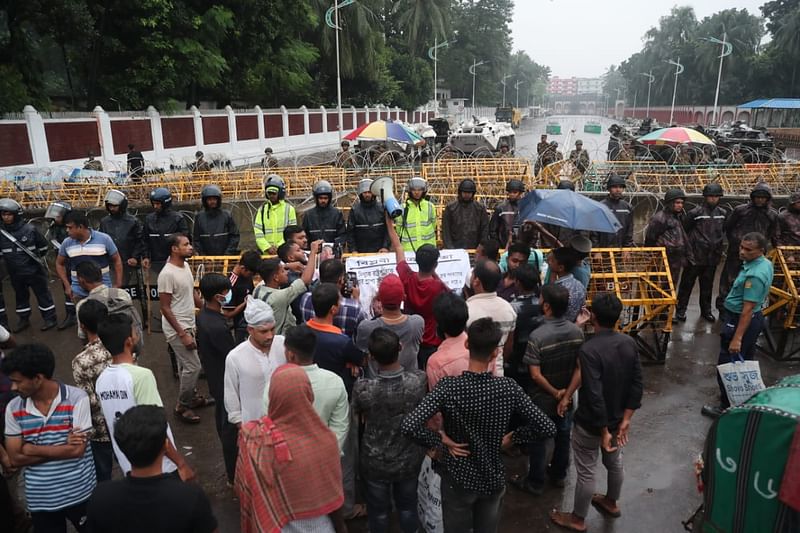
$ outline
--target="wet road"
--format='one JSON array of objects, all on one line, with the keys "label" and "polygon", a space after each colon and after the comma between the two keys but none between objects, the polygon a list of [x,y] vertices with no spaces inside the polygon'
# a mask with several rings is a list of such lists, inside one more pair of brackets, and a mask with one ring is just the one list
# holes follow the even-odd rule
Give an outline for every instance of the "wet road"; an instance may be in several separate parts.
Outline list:
[{"label": "wet road", "polygon": [[[540,136],[546,132],[546,127],[549,122],[558,123],[561,127],[561,135],[548,135],[548,141],[558,141],[558,149],[567,157],[570,150],[574,149],[575,140],[582,139],[584,149],[588,150],[591,160],[605,160],[607,147],[610,136],[607,128],[617,121],[595,116],[573,115],[558,115],[549,117],[525,120],[516,132],[516,155],[536,160],[536,145],[540,140]],[[589,121],[600,124],[602,133],[598,134],[584,132],[584,127]]]},{"label": "wet road", "polygon": [[[701,450],[710,421],[700,415],[700,406],[716,398],[715,368],[718,346],[718,324],[709,324],[698,317],[698,309],[695,301],[688,311],[688,322],[675,328],[665,366],[645,366],[645,394],[642,407],[633,418],[629,444],[624,451],[626,476],[621,501],[623,516],[616,520],[604,519],[592,508],[587,519],[590,531],[655,533],[682,531],[680,521],[688,517],[701,501],[694,484],[693,461]],[[211,499],[222,533],[238,532],[238,502],[226,484],[220,446],[215,432],[212,408],[200,411],[202,423],[190,427],[172,418],[171,423],[179,447],[197,471],[199,481]],[[500,532],[508,533],[558,530],[547,520],[547,512],[554,507],[570,508],[574,486],[574,470],[565,489],[550,489],[538,499],[509,487],[505,498]],[[32,328],[18,337],[18,342],[41,341],[53,347],[57,357],[56,378],[71,382],[70,360],[81,348],[73,331],[39,333],[40,318],[34,313]],[[172,377],[163,334],[146,335],[146,349],[141,364],[154,370],[163,400],[168,410],[176,403],[177,383]],[[769,384],[786,375],[800,372],[800,363],[781,363],[760,355],[765,381]],[[526,461],[522,458],[506,458],[508,474],[524,473]],[[350,522],[350,531],[367,532],[366,519]],[[605,478],[601,468],[597,492],[602,491]]]}]

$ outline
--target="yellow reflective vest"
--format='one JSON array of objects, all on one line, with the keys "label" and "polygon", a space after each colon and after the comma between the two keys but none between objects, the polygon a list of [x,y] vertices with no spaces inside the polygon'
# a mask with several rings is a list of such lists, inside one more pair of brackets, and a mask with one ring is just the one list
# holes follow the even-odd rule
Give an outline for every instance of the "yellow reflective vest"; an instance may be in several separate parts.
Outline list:
[{"label": "yellow reflective vest", "polygon": [[395,222],[402,246],[404,251],[415,251],[424,244],[437,245],[436,238],[436,212],[432,203],[426,199],[422,199],[418,204],[408,199],[405,204],[404,214],[397,218]]},{"label": "yellow reflective vest", "polygon": [[276,248],[284,243],[283,230],[289,225],[293,225],[297,224],[295,208],[284,200],[280,200],[277,204],[272,204],[268,201],[258,210],[255,216],[253,225],[256,243],[260,251],[264,253],[272,247]]}]

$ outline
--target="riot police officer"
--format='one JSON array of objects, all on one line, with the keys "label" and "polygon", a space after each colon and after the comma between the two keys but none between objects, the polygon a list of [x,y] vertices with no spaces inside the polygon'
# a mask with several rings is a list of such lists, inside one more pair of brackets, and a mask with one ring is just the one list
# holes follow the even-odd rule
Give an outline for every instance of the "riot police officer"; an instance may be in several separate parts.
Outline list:
[{"label": "riot police officer", "polygon": [[370,190],[373,180],[366,177],[360,181],[357,189],[359,201],[353,204],[347,222],[347,235],[349,251],[357,253],[368,253],[388,250],[389,242],[383,205]]},{"label": "riot police officer", "polygon": [[[64,218],[72,210],[71,203],[59,200],[54,202],[49,205],[45,213],[45,218],[51,220],[46,236],[55,249],[57,253],[60,248],[61,244],[68,236]],[[62,330],[77,324],[75,303],[65,294],[64,302],[65,318],[58,326],[57,330]]]},{"label": "riot police officer", "polygon": [[286,188],[284,180],[278,174],[272,174],[266,177],[264,186],[265,196],[267,200],[255,214],[253,225],[256,242],[259,251],[272,255],[277,254],[277,249],[284,241],[283,233],[286,227],[297,224],[295,208],[285,200]]},{"label": "riot police officer", "polygon": [[492,215],[489,226],[489,237],[496,239],[501,243],[507,243],[511,234],[518,229],[520,224],[519,217],[519,208],[518,204],[525,192],[525,185],[521,180],[513,179],[506,184],[507,199],[496,206]]},{"label": "riot police officer", "polygon": [[333,201],[333,187],[327,180],[321,180],[314,184],[312,191],[316,206],[307,211],[303,217],[302,226],[307,236],[310,241],[322,240],[327,243],[342,244],[346,236],[346,228],[342,212],[332,205]]},{"label": "riot police officer", "polygon": [[703,190],[704,203],[687,212],[684,224],[693,254],[693,260],[682,272],[678,294],[676,313],[676,319],[683,322],[686,318],[685,314],[696,279],[699,280],[700,290],[699,303],[702,317],[710,322],[714,322],[715,318],[711,310],[711,304],[715,270],[721,258],[724,238],[724,228],[727,211],[718,204],[723,195],[723,188],[717,183],[708,183]]},{"label": "riot police officer", "polygon": [[607,181],[606,186],[609,193],[607,197],[601,201],[612,211],[622,226],[615,234],[608,233],[594,232],[590,235],[593,248],[623,248],[635,246],[633,238],[633,206],[622,198],[626,188],[626,180],[618,175],[612,174]]},{"label": "riot police officer", "polygon": [[170,255],[169,238],[175,234],[189,235],[189,229],[186,221],[182,215],[172,210],[172,196],[168,188],[160,187],[150,191],[150,201],[154,211],[145,217],[144,232],[146,246],[144,253],[143,265],[146,270],[152,268],[156,272],[160,272]]},{"label": "riot police officer", "polygon": [[33,289],[44,323],[40,330],[46,331],[57,325],[55,306],[49,287],[47,271],[41,259],[47,253],[48,245],[46,240],[32,224],[25,222],[22,218],[23,210],[20,204],[11,198],[0,199],[0,214],[2,225],[0,229],[0,248],[15,294],[18,323],[11,331],[15,334],[29,328],[31,311],[29,289]]},{"label": "riot police officer", "polygon": [[475,249],[488,233],[488,216],[485,208],[474,200],[477,190],[474,180],[470,179],[464,179],[458,185],[458,198],[446,206],[443,214],[442,231],[443,244],[446,249]]},{"label": "riot police officer", "polygon": [[202,256],[207,255],[211,256],[224,255],[238,255],[238,248],[240,236],[238,227],[229,211],[222,209],[222,192],[218,185],[209,184],[203,187],[201,194],[201,202],[204,209],[195,215],[193,245],[196,255]]},{"label": "riot police officer", "polygon": [[105,194],[104,203],[108,214],[101,219],[99,227],[100,231],[109,235],[117,247],[123,263],[125,280],[129,279],[131,270],[138,267],[142,258],[147,255],[145,249],[146,245],[141,222],[135,217],[127,212],[128,202],[126,195],[121,191],[116,189],[111,189]]},{"label": "riot police officer", "polygon": [[430,244],[436,247],[436,212],[433,204],[427,197],[427,181],[421,177],[412,177],[407,184],[408,195],[404,205],[403,214],[395,222],[403,250],[416,252],[423,244]]},{"label": "riot police officer", "polygon": [[650,219],[645,236],[645,246],[665,248],[673,285],[678,283],[682,268],[694,261],[693,252],[683,225],[685,213],[683,208],[686,196],[682,189],[674,188],[668,190],[664,197],[665,204],[663,209],[659,211]]}]

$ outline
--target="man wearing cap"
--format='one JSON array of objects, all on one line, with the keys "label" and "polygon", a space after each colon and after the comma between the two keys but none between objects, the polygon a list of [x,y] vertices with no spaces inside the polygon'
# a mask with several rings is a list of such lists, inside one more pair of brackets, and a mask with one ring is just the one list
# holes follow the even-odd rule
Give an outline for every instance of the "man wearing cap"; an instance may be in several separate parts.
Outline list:
[{"label": "man wearing cap", "polygon": [[511,158],[514,156],[513,155],[510,151],[509,145],[506,143],[504,143],[499,146],[499,151],[497,155],[498,158]]},{"label": "man wearing cap", "polygon": [[488,216],[485,208],[475,201],[475,195],[477,191],[475,182],[471,179],[464,179],[459,183],[457,200],[447,205],[443,213],[442,232],[442,237],[445,249],[475,249],[481,241],[488,235]]},{"label": "man wearing cap", "polygon": [[384,252],[388,250],[389,244],[383,205],[370,190],[373,180],[368,177],[360,181],[357,189],[359,201],[352,205],[347,222],[347,239],[349,251],[355,253],[365,253]]},{"label": "man wearing cap", "polygon": [[336,167],[341,168],[352,168],[356,166],[354,157],[351,151],[350,153],[350,142],[344,139],[341,143],[341,151],[337,152],[335,163]]},{"label": "man wearing cap", "polygon": [[537,145],[537,159],[535,165],[534,174],[538,175],[540,169],[545,165],[544,161],[546,154],[550,149],[550,144],[547,139],[547,134],[541,134],[540,141]]},{"label": "man wearing cap", "polygon": [[605,205],[610,209],[622,226],[615,234],[609,233],[593,232],[590,236],[593,247],[598,248],[626,248],[635,246],[633,239],[633,208],[630,203],[622,199],[626,187],[626,183],[625,179],[618,175],[612,173],[607,182],[608,196],[600,202]]},{"label": "man wearing cap", "polygon": [[283,335],[275,335],[275,318],[272,308],[266,302],[247,296],[244,314],[249,338],[229,352],[225,361],[224,392],[224,402],[229,422],[240,427],[244,423],[261,418],[266,414],[263,399],[273,372],[280,366],[286,363]]},{"label": "man wearing cap", "polygon": [[194,172],[210,172],[211,168],[210,164],[204,159],[204,153],[201,151],[197,151],[195,155],[196,159],[194,163],[193,162],[190,169]]},{"label": "man wearing cap", "polygon": [[704,203],[689,211],[685,217],[684,224],[694,259],[683,270],[678,291],[677,305],[675,318],[683,322],[686,318],[686,311],[695,282],[699,279],[700,290],[699,303],[702,317],[710,322],[714,322],[715,318],[711,311],[714,275],[721,258],[724,241],[724,227],[727,211],[719,205],[724,189],[717,183],[709,183],[703,189]]},{"label": "man wearing cap", "polygon": [[650,219],[645,236],[645,246],[666,248],[666,253],[673,284],[678,282],[682,268],[687,264],[691,264],[694,260],[693,252],[685,230],[683,224],[685,213],[683,208],[686,197],[684,192],[680,189],[671,189],[666,192],[664,199],[665,204],[663,209],[659,211]]},{"label": "man wearing cap", "polygon": [[525,185],[521,180],[513,179],[508,182],[506,187],[507,195],[507,199],[495,207],[489,225],[489,237],[497,239],[500,243],[504,243],[508,242],[510,236],[518,229],[521,222],[519,219],[519,201],[525,193]]},{"label": "man wearing cap", "polygon": [[778,212],[770,206],[772,196],[770,187],[766,183],[758,182],[750,193],[750,202],[738,206],[732,211],[725,224],[725,230],[728,242],[728,251],[725,263],[720,275],[718,296],[716,300],[717,308],[722,312],[727,294],[741,267],[741,261],[738,254],[739,244],[743,235],[753,232],[761,233],[774,247],[776,243],[776,237],[778,225]]},{"label": "man wearing cap", "polygon": [[800,192],[796,192],[790,195],[788,207],[778,215],[776,243],[777,246],[800,246]]},{"label": "man wearing cap", "polygon": [[[418,352],[423,336],[425,323],[423,318],[416,314],[404,314],[401,309],[401,305],[405,298],[405,291],[402,282],[397,274],[389,274],[380,281],[377,297],[382,306],[382,315],[371,320],[365,320],[360,323],[355,341],[356,347],[364,353],[368,353],[369,337],[374,330],[380,327],[384,327],[394,332],[400,339],[401,348],[398,361],[406,371],[418,370]],[[378,365],[371,357],[368,362],[367,377],[378,377]]]},{"label": "man wearing cap", "polygon": [[265,150],[265,155],[262,159],[261,163],[263,168],[270,170],[278,167],[279,165],[278,160],[273,156],[273,152],[272,148],[268,147]]},{"label": "man wearing cap", "polygon": [[582,140],[575,140],[575,149],[569,152],[569,161],[573,163],[579,172],[582,174],[586,171],[591,163],[589,155],[587,150],[583,149],[583,144]]},{"label": "man wearing cap", "polygon": [[263,253],[273,255],[277,252],[277,248],[284,242],[284,229],[289,226],[298,224],[295,208],[285,200],[286,188],[284,180],[278,174],[270,174],[265,181],[265,196],[267,200],[256,213],[253,222],[254,233],[258,249]]}]

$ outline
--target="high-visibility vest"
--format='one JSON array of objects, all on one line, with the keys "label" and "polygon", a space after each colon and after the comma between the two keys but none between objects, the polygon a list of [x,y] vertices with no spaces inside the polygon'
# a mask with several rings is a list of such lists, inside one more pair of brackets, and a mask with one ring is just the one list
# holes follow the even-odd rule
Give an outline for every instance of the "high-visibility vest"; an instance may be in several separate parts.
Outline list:
[{"label": "high-visibility vest", "polygon": [[404,214],[399,217],[397,224],[398,228],[398,232],[404,251],[415,251],[421,246],[425,244],[430,244],[436,247],[436,214],[435,209],[432,203],[426,199],[422,199],[418,204],[412,201],[406,201]]},{"label": "high-visibility vest", "polygon": [[284,200],[280,200],[277,204],[272,204],[268,201],[258,210],[255,216],[253,225],[256,243],[260,251],[264,252],[272,247],[276,248],[284,243],[283,230],[289,225],[297,225],[295,208]]}]

